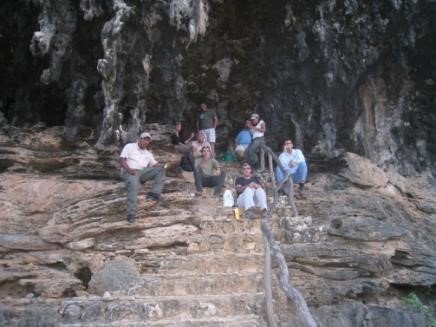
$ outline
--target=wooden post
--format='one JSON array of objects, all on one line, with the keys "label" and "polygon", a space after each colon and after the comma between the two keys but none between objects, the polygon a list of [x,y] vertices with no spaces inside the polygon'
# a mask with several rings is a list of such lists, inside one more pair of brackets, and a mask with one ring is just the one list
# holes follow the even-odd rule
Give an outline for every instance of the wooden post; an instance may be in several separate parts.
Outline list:
[{"label": "wooden post", "polygon": [[273,198],[275,201],[278,197],[278,191],[276,187],[276,183],[274,171],[273,166],[273,160],[272,156],[268,151],[268,160],[270,175],[273,191]]},{"label": "wooden post", "polygon": [[259,152],[260,160],[260,169],[263,171],[265,168],[265,152],[263,148],[264,147],[261,147]]},{"label": "wooden post", "polygon": [[264,285],[265,289],[266,305],[268,324],[269,327],[276,327],[274,316],[273,306],[272,299],[272,284],[271,261],[271,255],[269,243],[267,239],[264,234],[263,238],[264,244]]}]

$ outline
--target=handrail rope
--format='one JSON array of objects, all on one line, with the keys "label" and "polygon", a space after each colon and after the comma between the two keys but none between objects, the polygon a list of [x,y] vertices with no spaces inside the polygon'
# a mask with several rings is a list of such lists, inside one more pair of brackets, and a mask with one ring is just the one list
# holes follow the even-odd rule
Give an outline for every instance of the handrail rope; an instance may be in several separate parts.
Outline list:
[{"label": "handrail rope", "polygon": [[[264,240],[265,256],[270,256],[270,250],[280,269],[277,275],[280,286],[287,296],[296,306],[299,318],[305,327],[316,327],[317,325],[310,312],[304,298],[298,290],[291,286],[289,282],[289,272],[286,261],[280,247],[274,239],[272,232],[269,230],[267,222],[274,211],[277,203],[278,195],[278,191],[288,179],[290,183],[288,197],[294,211],[294,215],[299,215],[294,201],[293,192],[293,183],[289,173],[285,169],[271,149],[262,143],[261,148],[268,153],[269,159],[269,166],[271,178],[274,178],[274,174],[271,157],[275,160],[277,164],[285,174],[285,178],[274,189],[273,203],[266,215],[261,217],[261,228]],[[270,327],[276,327],[272,306],[271,271],[271,262],[269,258],[265,258],[265,281],[268,323]]]}]

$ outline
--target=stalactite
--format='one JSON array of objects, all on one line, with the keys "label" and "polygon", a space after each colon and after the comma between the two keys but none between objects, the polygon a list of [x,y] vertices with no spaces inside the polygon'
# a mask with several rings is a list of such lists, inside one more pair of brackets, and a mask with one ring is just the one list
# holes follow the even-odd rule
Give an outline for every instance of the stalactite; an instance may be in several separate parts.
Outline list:
[{"label": "stalactite", "polygon": [[47,0],[40,3],[42,7],[39,19],[40,30],[35,32],[31,41],[30,50],[34,56],[41,57],[48,55],[50,56],[49,67],[42,72],[40,79],[41,82],[46,85],[52,82],[58,81],[62,71],[63,63],[69,55],[72,39],[72,33],[76,30],[77,18],[77,14],[73,4],[69,1],[53,1]]},{"label": "stalactite", "polygon": [[124,62],[117,59],[122,46],[122,34],[124,23],[129,20],[133,12],[133,7],[128,6],[123,0],[114,0],[113,7],[115,14],[111,20],[105,23],[101,34],[104,53],[104,58],[98,61],[97,69],[103,78],[102,86],[105,102],[105,106],[103,112],[103,120],[100,135],[96,145],[97,147],[101,147],[105,144],[112,141],[116,138],[116,131],[120,129],[121,124],[118,106],[124,91],[122,87],[124,66]]}]

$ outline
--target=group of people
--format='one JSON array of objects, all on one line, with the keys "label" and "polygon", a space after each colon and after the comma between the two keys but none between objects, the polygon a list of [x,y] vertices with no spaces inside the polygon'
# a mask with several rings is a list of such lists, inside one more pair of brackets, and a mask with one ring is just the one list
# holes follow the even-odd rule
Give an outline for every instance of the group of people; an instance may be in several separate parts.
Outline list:
[{"label": "group of people", "polygon": [[[213,187],[215,196],[221,196],[226,174],[215,157],[216,128],[218,123],[217,115],[213,110],[209,110],[206,104],[201,104],[198,115],[197,124],[198,130],[197,134],[192,133],[184,139],[181,133],[181,123],[176,124],[175,133],[170,137],[176,150],[182,154],[180,165],[181,169],[193,172],[196,191],[196,195],[201,195],[204,187]],[[258,168],[259,157],[257,153],[264,142],[264,134],[266,130],[265,122],[255,112],[245,122],[245,128],[237,135],[235,151],[238,157],[242,162],[242,175],[235,180],[235,187],[237,195],[236,205],[245,210],[245,216],[250,218],[254,216],[253,209],[258,206],[264,215],[267,211],[267,200],[265,190],[259,177],[253,174],[253,170]],[[136,142],[125,145],[120,155],[120,161],[122,169],[121,175],[127,187],[127,221],[132,224],[135,220],[138,190],[140,185],[149,180],[153,181],[150,190],[147,194],[147,199],[156,202],[165,202],[161,195],[165,177],[165,167],[156,161],[153,155],[148,149],[152,136],[146,132],[142,132]],[[278,166],[275,173],[277,181],[281,182],[289,173],[295,183],[299,184],[298,196],[303,196],[304,185],[307,174],[307,166],[301,150],[293,149],[293,144],[291,140],[286,140],[283,145],[283,151],[278,158],[284,171]],[[288,188],[283,188],[285,193]]]}]

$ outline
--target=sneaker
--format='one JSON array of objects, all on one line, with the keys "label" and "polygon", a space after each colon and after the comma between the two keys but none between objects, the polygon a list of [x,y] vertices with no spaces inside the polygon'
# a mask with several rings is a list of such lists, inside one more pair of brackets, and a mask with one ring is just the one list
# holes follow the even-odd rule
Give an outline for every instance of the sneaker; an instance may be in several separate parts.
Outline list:
[{"label": "sneaker", "polygon": [[159,194],[151,192],[148,192],[146,198],[150,200],[152,200],[158,202],[162,200],[162,198]]},{"label": "sneaker", "polygon": [[262,209],[261,213],[261,217],[264,218],[268,216],[268,211],[265,207],[264,209]]},{"label": "sneaker", "polygon": [[254,208],[250,208],[246,210],[245,209],[244,216],[245,218],[250,219],[255,219],[256,217],[256,215],[253,209]]},{"label": "sneaker", "polygon": [[127,217],[127,222],[130,223],[134,223],[135,219],[135,218],[134,214],[128,214]]},{"label": "sneaker", "polygon": [[165,206],[166,204],[167,206],[167,201],[159,194],[151,192],[148,192],[147,195],[146,199],[149,200],[156,202],[154,203],[159,203]]},{"label": "sneaker", "polygon": [[295,198],[298,200],[306,200],[306,196],[303,194],[299,192],[295,194]]}]

